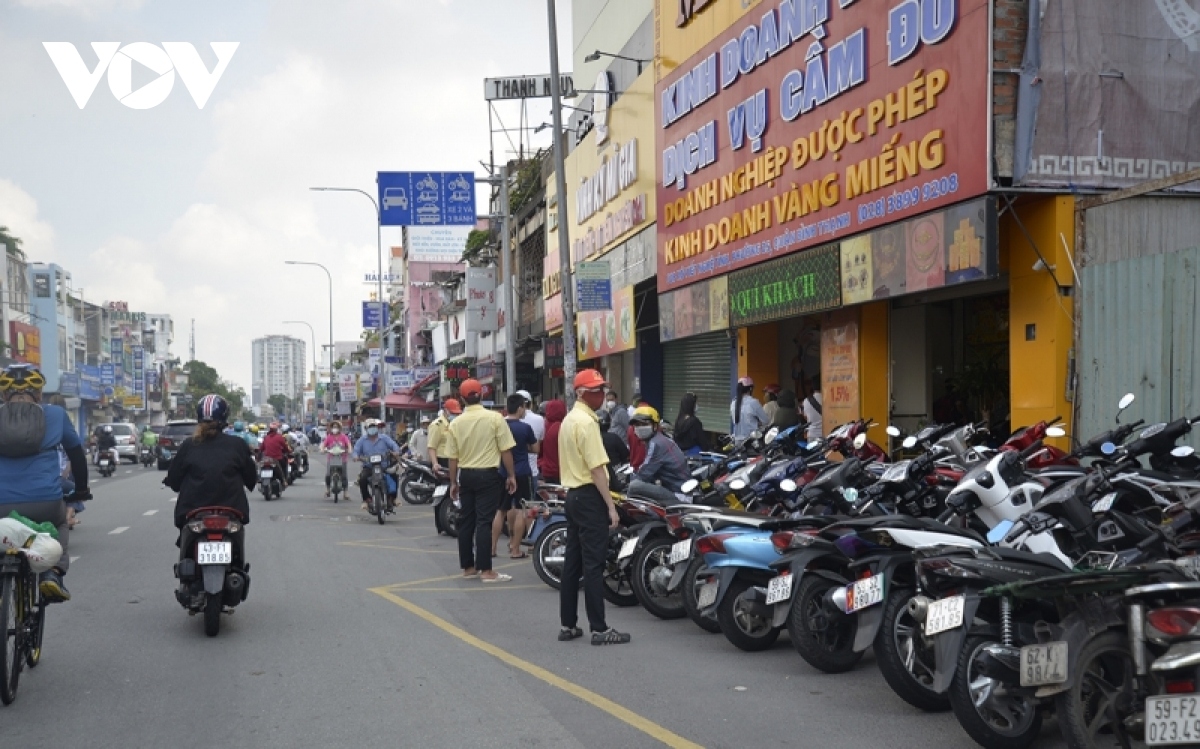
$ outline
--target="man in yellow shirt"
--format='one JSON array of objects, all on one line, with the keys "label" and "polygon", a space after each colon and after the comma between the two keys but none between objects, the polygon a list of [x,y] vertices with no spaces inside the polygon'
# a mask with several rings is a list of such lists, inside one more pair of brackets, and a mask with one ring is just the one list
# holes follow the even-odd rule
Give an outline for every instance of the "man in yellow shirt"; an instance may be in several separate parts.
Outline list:
[{"label": "man in yellow shirt", "polygon": [[[499,413],[487,410],[480,403],[483,385],[474,379],[466,379],[458,389],[467,406],[463,413],[452,421],[446,433],[444,452],[449,461],[451,498],[460,500],[458,535],[460,562],[465,578],[478,573],[484,583],[506,582],[512,579],[510,575],[498,573],[492,569],[491,544],[491,527],[502,497],[501,492],[515,493],[517,487],[511,450],[516,443],[504,419]],[[508,479],[502,479],[499,469],[502,462]]]},{"label": "man in yellow shirt", "polygon": [[448,458],[444,453],[445,436],[452,420],[462,413],[462,407],[456,399],[448,399],[439,415],[428,428],[428,436],[427,449],[429,459],[435,473],[441,476],[445,476],[444,468],[449,467]]},{"label": "man in yellow shirt", "polygon": [[604,448],[596,410],[603,407],[607,382],[597,370],[587,369],[578,373],[574,381],[576,402],[562,423],[558,437],[560,481],[568,490],[565,507],[568,522],[565,555],[560,586],[560,641],[572,640],[584,634],[577,626],[579,579],[583,576],[585,605],[593,645],[629,643],[631,635],[611,629],[605,621],[604,578],[610,528],[617,528],[619,519],[609,488],[607,470],[608,456]]}]

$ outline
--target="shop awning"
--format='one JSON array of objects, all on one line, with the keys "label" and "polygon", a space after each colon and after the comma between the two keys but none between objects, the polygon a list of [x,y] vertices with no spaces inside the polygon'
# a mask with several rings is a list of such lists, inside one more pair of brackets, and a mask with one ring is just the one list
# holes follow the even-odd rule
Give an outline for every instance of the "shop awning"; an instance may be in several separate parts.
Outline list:
[{"label": "shop awning", "polygon": [[[398,392],[387,395],[384,400],[384,407],[389,409],[421,411],[426,410],[437,410],[438,405],[425,400],[418,396],[408,393]],[[375,407],[380,406],[380,400],[376,398],[367,402],[366,406]]]}]

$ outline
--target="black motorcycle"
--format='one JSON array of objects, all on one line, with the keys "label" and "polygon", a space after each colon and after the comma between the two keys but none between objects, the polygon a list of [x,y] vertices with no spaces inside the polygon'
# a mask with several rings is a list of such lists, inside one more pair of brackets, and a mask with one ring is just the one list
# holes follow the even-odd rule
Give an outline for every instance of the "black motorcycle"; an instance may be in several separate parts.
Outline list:
[{"label": "black motorcycle", "polygon": [[411,459],[401,459],[403,474],[400,479],[398,490],[399,495],[407,504],[416,505],[428,504],[434,501],[434,491],[443,484],[449,485],[447,481],[439,478],[430,465]]},{"label": "black motorcycle", "polygon": [[179,581],[176,597],[179,603],[193,615],[203,613],[205,634],[211,638],[219,634],[221,613],[232,613],[232,609],[247,598],[250,583],[249,566],[242,557],[240,538],[245,518],[235,510],[223,507],[205,507],[188,513],[186,529],[189,539],[187,547],[181,550],[181,559],[175,566],[175,576]]},{"label": "black motorcycle", "polygon": [[147,468],[154,464],[156,459],[153,448],[143,445],[139,449],[139,460],[142,466]]}]

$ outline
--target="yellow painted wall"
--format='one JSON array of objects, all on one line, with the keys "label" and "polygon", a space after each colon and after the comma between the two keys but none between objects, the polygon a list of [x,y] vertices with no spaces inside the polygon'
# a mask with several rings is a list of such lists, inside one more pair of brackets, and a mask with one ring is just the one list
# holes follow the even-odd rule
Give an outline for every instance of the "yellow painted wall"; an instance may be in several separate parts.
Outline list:
[{"label": "yellow painted wall", "polygon": [[[1010,389],[1012,424],[1015,428],[1062,415],[1064,428],[1071,433],[1071,407],[1065,397],[1068,355],[1073,343],[1073,297],[1062,295],[1050,273],[1031,269],[1039,257],[1013,216],[1007,213],[1000,220],[1000,240],[1007,255],[1010,284]],[[1047,262],[1055,266],[1059,281],[1071,286],[1073,275],[1063,251],[1063,239],[1074,253],[1074,200],[1069,195],[1021,199],[1016,205],[1016,215]],[[1026,339],[1029,325],[1035,326],[1034,340]],[[1055,442],[1060,447],[1067,448],[1066,438]]]},{"label": "yellow painted wall", "polygon": [[695,53],[729,28],[751,10],[760,5],[761,0],[714,0],[682,27],[676,26],[680,5],[679,0],[656,0],[655,9],[657,79],[661,80],[687,61]]},{"label": "yellow painted wall", "polygon": [[738,377],[749,376],[755,381],[755,396],[761,400],[763,386],[778,381],[778,323],[771,322],[738,330]]},{"label": "yellow painted wall", "polygon": [[860,313],[860,354],[859,358],[860,380],[860,407],[863,417],[874,418],[878,425],[869,431],[869,439],[886,448],[888,439],[885,429],[889,422],[890,406],[889,304],[886,300],[862,305]]}]

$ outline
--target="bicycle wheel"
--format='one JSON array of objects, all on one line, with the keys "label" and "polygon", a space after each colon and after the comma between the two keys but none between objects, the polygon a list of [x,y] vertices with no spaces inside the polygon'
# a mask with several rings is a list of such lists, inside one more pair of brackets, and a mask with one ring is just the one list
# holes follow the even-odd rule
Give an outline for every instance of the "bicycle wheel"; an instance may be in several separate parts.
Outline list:
[{"label": "bicycle wheel", "polygon": [[386,513],[386,499],[382,487],[377,484],[372,487],[373,506],[373,510],[381,526],[385,523]]},{"label": "bicycle wheel", "polygon": [[11,704],[15,699],[21,667],[21,659],[19,629],[21,625],[17,599],[16,576],[8,573],[0,583],[0,620],[5,639],[0,651],[0,701],[5,705]]},{"label": "bicycle wheel", "polygon": [[39,600],[40,596],[36,591],[29,598],[29,610],[31,614],[28,618],[30,622],[28,633],[29,640],[24,647],[26,665],[31,669],[36,667],[40,662],[45,623],[45,604]]}]

